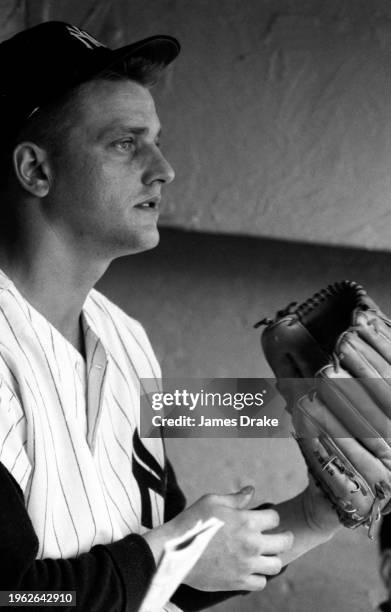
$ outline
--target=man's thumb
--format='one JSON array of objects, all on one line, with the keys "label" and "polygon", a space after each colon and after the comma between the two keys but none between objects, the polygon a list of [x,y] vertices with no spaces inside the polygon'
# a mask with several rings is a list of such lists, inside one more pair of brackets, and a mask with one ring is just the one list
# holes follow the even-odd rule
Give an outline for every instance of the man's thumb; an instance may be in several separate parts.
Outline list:
[{"label": "man's thumb", "polygon": [[223,500],[223,504],[232,508],[241,509],[246,508],[251,501],[254,495],[255,490],[253,486],[248,485],[243,487],[237,492],[225,495],[222,496]]}]

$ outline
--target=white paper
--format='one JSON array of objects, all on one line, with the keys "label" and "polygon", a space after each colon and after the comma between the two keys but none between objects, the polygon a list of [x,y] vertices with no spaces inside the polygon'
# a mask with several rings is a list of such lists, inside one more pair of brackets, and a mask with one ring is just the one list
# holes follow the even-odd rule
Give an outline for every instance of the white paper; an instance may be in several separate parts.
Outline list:
[{"label": "white paper", "polygon": [[218,530],[222,527],[224,523],[215,517],[213,517],[204,522],[200,521],[191,529],[182,535],[169,541],[165,544],[162,556],[158,564],[156,572],[139,611],[140,612],[160,612],[186,576],[201,556],[207,546]]}]

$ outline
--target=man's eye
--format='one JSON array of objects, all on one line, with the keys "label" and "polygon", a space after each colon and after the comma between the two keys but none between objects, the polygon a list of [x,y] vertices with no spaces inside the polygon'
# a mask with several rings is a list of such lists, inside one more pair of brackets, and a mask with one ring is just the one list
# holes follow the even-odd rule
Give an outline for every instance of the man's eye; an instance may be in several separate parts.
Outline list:
[{"label": "man's eye", "polygon": [[117,140],[114,144],[115,148],[121,151],[131,151],[135,148],[135,143],[134,139],[130,138],[127,139],[118,141]]}]

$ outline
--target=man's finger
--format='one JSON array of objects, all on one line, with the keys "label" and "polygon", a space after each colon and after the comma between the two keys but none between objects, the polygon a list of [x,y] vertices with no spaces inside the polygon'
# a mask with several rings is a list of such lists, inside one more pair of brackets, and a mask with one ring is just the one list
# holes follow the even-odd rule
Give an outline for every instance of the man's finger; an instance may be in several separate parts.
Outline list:
[{"label": "man's finger", "polygon": [[294,537],[292,532],[287,531],[277,534],[262,534],[260,538],[260,544],[261,550],[263,555],[271,555],[280,554],[287,551],[291,549],[293,545]]},{"label": "man's finger", "polygon": [[259,591],[263,590],[266,586],[267,582],[266,577],[262,575],[253,574],[248,577],[246,581],[243,585],[243,590],[254,591]]},{"label": "man's finger", "polygon": [[245,511],[254,531],[262,532],[274,529],[279,526],[280,519],[277,511],[271,508],[269,509]]},{"label": "man's finger", "polygon": [[276,575],[281,572],[282,566],[282,562],[279,556],[260,556],[255,558],[252,564],[251,569],[251,574],[263,574],[272,576]]}]

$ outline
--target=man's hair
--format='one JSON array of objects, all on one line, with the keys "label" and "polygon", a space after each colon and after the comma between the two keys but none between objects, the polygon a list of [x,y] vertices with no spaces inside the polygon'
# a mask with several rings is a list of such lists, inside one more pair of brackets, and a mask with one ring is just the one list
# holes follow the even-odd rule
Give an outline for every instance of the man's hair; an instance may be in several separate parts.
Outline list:
[{"label": "man's hair", "polygon": [[12,153],[16,145],[24,140],[31,140],[42,146],[46,146],[54,153],[61,148],[69,128],[72,124],[72,119],[80,101],[78,96],[85,83],[98,80],[131,80],[149,89],[156,83],[165,64],[151,62],[142,57],[133,57],[124,60],[101,72],[50,103],[46,104],[20,125],[14,126],[10,121],[8,126],[9,132],[7,136],[3,133],[0,155],[1,172],[0,181],[0,188],[5,186],[12,167]]}]

